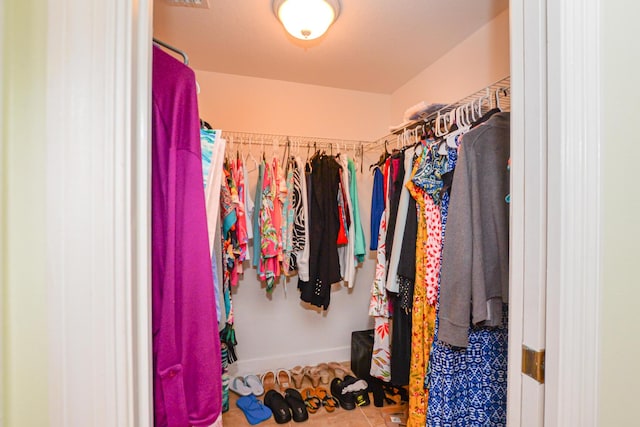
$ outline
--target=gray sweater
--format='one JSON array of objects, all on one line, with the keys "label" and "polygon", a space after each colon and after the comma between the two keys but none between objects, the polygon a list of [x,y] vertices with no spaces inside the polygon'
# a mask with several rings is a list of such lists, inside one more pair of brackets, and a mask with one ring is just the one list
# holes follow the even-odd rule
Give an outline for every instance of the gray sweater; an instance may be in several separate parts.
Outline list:
[{"label": "gray sweater", "polygon": [[510,153],[510,113],[497,113],[484,124],[470,131],[463,137],[453,181],[444,241],[439,302],[439,340],[457,347],[467,347],[470,324],[489,326],[500,326],[502,319],[502,303],[508,301],[509,274],[509,208],[505,198],[509,193],[509,177],[507,166]]}]

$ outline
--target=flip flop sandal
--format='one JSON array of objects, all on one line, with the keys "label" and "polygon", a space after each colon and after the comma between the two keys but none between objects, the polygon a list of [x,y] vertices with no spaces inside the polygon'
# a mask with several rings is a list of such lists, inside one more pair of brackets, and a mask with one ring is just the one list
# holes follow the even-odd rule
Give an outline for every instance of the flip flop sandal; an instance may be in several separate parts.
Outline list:
[{"label": "flip flop sandal", "polygon": [[276,377],[274,372],[272,371],[268,371],[261,375],[260,379],[262,383],[263,389],[266,391],[273,389],[275,389],[276,383]]},{"label": "flip flop sandal", "polygon": [[334,412],[336,408],[340,407],[339,401],[335,397],[331,396],[325,388],[321,387],[317,387],[315,391],[316,396],[320,399],[324,407],[329,413]]},{"label": "flip flop sandal", "polygon": [[274,390],[270,390],[265,394],[264,401],[264,405],[271,409],[274,418],[277,424],[284,424],[290,422],[292,417],[290,407],[287,402],[284,398],[278,391]]},{"label": "flip flop sandal", "polygon": [[285,399],[291,409],[292,417],[294,422],[301,422],[306,421],[309,417],[305,402],[302,397],[298,391],[292,388],[288,388],[285,392]]},{"label": "flip flop sandal", "polygon": [[252,394],[258,396],[262,395],[265,391],[261,381],[256,375],[248,375],[244,377],[244,381],[245,385],[249,388]]},{"label": "flip flop sandal", "polygon": [[277,371],[276,380],[281,392],[285,393],[287,389],[292,387],[290,372],[284,369],[281,369]]},{"label": "flip flop sandal", "polygon": [[272,412],[269,408],[265,406],[253,395],[241,397],[237,400],[236,404],[243,412],[249,424],[254,425],[271,418]]},{"label": "flip flop sandal", "polygon": [[243,377],[236,377],[229,383],[229,389],[237,394],[241,396],[248,396],[252,394],[251,390],[245,383]]},{"label": "flip flop sandal", "polygon": [[313,414],[317,412],[323,404],[321,400],[315,393],[315,388],[306,388],[302,390],[302,396],[304,400],[306,406],[309,413]]}]

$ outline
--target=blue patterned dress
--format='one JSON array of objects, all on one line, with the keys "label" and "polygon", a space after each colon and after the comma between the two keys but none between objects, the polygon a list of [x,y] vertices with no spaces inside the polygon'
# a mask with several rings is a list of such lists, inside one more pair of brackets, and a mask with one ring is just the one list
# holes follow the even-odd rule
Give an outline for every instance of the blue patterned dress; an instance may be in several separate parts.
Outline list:
[{"label": "blue patterned dress", "polygon": [[[469,337],[469,346],[465,349],[456,349],[438,341],[438,321],[436,318],[435,337],[430,357],[429,369],[425,382],[429,390],[427,427],[445,427],[506,426],[507,366],[507,311],[506,306],[503,312],[503,327],[491,329],[470,328]],[[443,245],[449,206],[449,193],[444,193],[441,201]],[[453,170],[457,158],[457,150],[449,148],[447,170]]]}]

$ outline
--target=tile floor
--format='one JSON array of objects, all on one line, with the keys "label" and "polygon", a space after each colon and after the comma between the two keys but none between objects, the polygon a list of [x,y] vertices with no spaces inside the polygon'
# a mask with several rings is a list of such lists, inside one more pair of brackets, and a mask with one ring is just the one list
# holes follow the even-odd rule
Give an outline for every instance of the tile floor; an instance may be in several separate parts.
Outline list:
[{"label": "tile floor", "polygon": [[[381,408],[375,407],[373,403],[373,397],[370,393],[370,405],[356,408],[348,411],[340,408],[336,409],[333,413],[329,413],[323,408],[314,414],[309,414],[309,419],[301,423],[297,423],[292,421],[286,424],[277,424],[273,417],[257,425],[261,427],[284,426],[292,427],[295,426],[319,426],[354,427],[387,427],[385,420],[389,418],[385,414],[400,406],[386,405]],[[230,392],[229,410],[223,414],[223,425],[226,427],[239,427],[250,426],[243,413],[236,405],[238,397],[235,393]],[[305,378],[301,388],[309,387],[311,385],[309,379]],[[320,384],[328,389],[330,384]],[[257,398],[262,401],[263,395]]]}]

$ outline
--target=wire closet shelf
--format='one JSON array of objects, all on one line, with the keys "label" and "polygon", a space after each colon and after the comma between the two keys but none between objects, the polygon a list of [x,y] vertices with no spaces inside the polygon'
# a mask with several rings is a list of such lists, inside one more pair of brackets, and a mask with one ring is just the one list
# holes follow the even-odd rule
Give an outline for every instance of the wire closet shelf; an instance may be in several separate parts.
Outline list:
[{"label": "wire closet shelf", "polygon": [[365,152],[377,149],[383,144],[402,144],[412,132],[417,138],[419,129],[421,130],[426,126],[431,126],[438,117],[447,115],[457,108],[477,102],[482,98],[487,99],[487,103],[483,105],[484,111],[494,108],[499,108],[503,111],[510,111],[510,76],[508,76],[428,115],[418,119],[374,141],[339,139],[333,138],[245,132],[222,130],[222,137],[226,139],[228,144],[227,149],[235,150],[247,146],[261,147],[263,152],[271,150],[275,151],[281,147],[286,147],[288,152],[300,153],[304,150],[323,150],[329,154],[345,152],[362,157]]},{"label": "wire closet shelf", "polygon": [[488,97],[489,103],[484,107],[486,111],[492,108],[499,108],[503,111],[510,111],[510,75],[500,80],[475,92],[428,115],[413,121],[402,127],[395,130],[371,143],[367,144],[365,151],[377,149],[383,144],[387,143],[392,145],[404,142],[412,133],[417,137],[417,132],[427,126],[432,126],[438,117],[447,115],[457,108],[477,102],[482,98]]},{"label": "wire closet shelf", "polygon": [[321,137],[299,136],[232,131],[222,130],[221,136],[227,141],[228,147],[232,149],[248,145],[256,147],[262,147],[263,152],[282,147],[287,147],[290,152],[298,152],[302,150],[323,150],[328,153],[332,153],[347,152],[356,155],[360,155],[365,144],[370,144],[370,141],[359,140],[339,139]]}]

